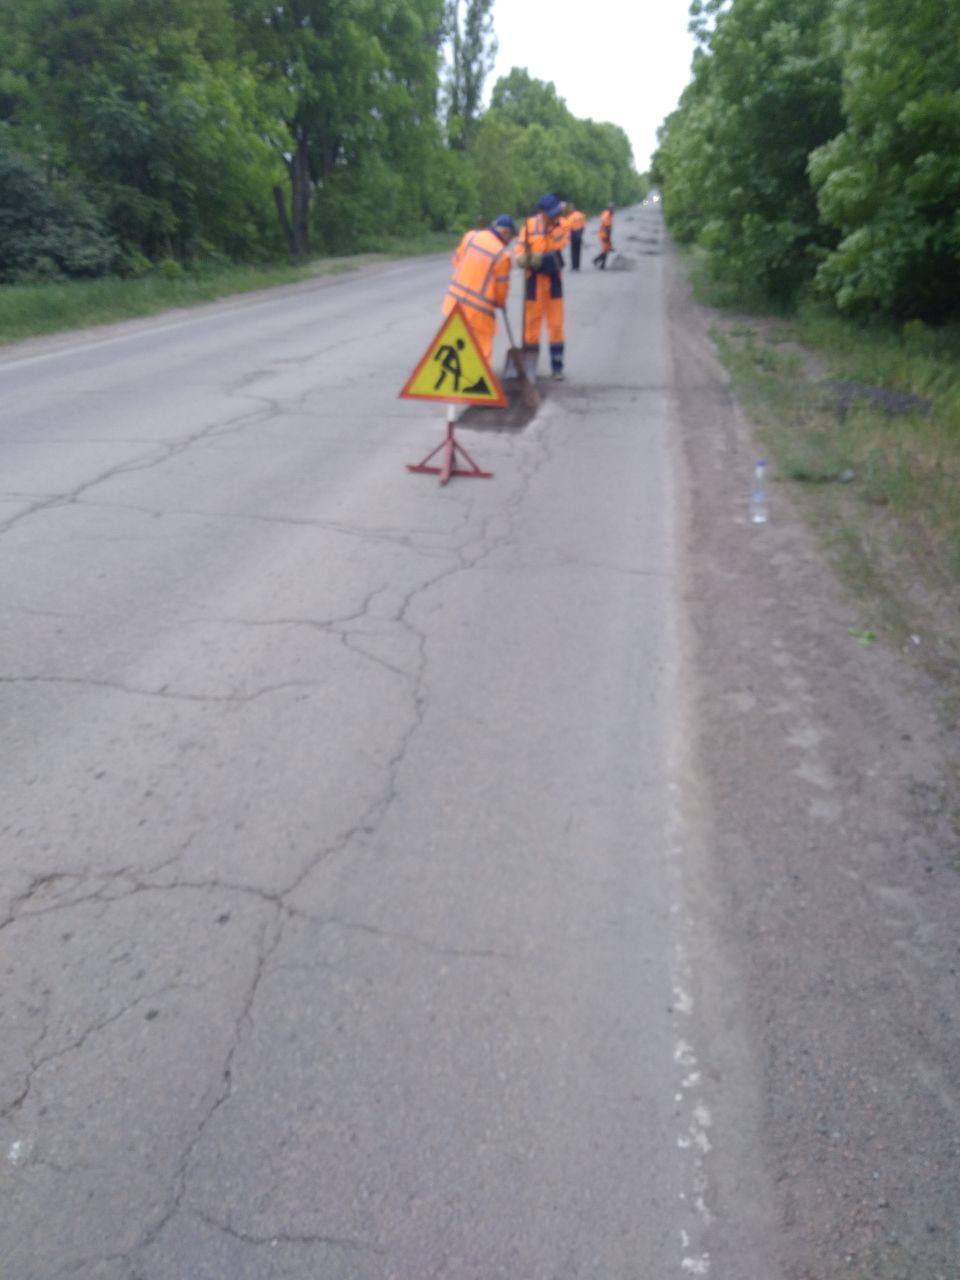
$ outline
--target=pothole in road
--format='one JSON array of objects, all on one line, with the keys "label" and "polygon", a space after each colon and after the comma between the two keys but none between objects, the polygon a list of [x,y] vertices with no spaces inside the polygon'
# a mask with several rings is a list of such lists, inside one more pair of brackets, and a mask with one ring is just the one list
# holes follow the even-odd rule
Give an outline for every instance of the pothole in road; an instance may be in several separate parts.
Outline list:
[{"label": "pothole in road", "polygon": [[[528,426],[535,416],[537,411],[526,408],[521,401],[520,390],[516,380],[501,378],[501,383],[508,401],[507,407],[503,409],[480,406],[470,406],[457,421],[457,426],[481,431],[499,433],[515,432]],[[553,388],[544,384],[542,379],[537,386],[541,401],[545,401]]]}]

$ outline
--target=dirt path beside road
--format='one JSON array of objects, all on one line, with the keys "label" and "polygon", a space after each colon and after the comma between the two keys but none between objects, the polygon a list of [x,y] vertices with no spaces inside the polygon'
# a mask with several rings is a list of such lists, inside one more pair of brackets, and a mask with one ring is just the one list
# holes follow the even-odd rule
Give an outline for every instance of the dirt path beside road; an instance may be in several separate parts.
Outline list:
[{"label": "dirt path beside road", "polygon": [[694,302],[679,263],[671,256],[669,321],[681,449],[690,498],[686,568],[693,771],[703,804],[704,858],[714,890],[712,923],[727,959],[741,980],[763,1091],[762,1137],[776,1186],[784,1271],[793,1280],[954,1280],[960,1272],[960,933],[960,842],[956,765],[958,753],[941,688],[908,653],[856,639],[860,611],[832,570],[784,485],[773,486],[769,524],[750,526],[746,499],[756,455],[751,426],[736,404],[709,337],[711,313]]}]

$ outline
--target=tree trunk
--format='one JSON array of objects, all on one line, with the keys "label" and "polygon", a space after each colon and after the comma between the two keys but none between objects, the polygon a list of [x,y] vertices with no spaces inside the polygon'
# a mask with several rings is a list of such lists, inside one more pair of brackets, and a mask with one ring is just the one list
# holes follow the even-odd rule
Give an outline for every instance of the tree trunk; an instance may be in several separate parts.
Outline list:
[{"label": "tree trunk", "polygon": [[296,256],[295,242],[293,231],[287,211],[284,191],[280,184],[275,184],[272,189],[281,227],[286,238],[291,256]]},{"label": "tree trunk", "polygon": [[299,138],[291,163],[293,242],[295,256],[303,258],[309,251],[309,216],[311,189],[307,137]]},{"label": "tree trunk", "polygon": [[285,161],[290,180],[290,213],[288,214],[284,192],[279,183],[273,187],[273,194],[281,227],[288,244],[290,254],[295,260],[309,254],[309,217],[311,194],[308,139],[305,135],[297,139],[296,149],[291,157]]}]

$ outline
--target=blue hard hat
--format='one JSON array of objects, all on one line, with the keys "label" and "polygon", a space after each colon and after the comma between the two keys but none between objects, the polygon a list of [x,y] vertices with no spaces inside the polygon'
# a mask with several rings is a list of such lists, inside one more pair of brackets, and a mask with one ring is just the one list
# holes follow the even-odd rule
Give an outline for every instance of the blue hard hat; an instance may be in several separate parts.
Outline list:
[{"label": "blue hard hat", "polygon": [[512,217],[507,214],[501,214],[496,218],[492,224],[493,227],[508,227],[515,235],[517,231],[516,225]]},{"label": "blue hard hat", "polygon": [[554,217],[559,215],[562,210],[562,204],[555,194],[551,193],[547,193],[540,198],[537,207],[549,217]]}]

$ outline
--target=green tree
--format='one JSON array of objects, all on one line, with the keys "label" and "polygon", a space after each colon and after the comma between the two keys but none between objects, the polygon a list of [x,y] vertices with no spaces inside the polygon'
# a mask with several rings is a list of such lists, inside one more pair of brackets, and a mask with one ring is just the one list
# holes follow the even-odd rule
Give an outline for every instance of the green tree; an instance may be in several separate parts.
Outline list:
[{"label": "green tree", "polygon": [[379,223],[400,231],[415,230],[426,223],[437,227],[449,226],[450,185],[459,185],[458,167],[445,164],[445,149],[437,111],[441,66],[442,0],[406,0],[385,6],[380,38],[386,59],[386,70],[380,86],[383,135],[379,150],[384,164],[402,179],[396,201]]},{"label": "green tree", "polygon": [[137,245],[151,257],[170,253],[189,258],[209,242],[235,254],[245,251],[249,237],[243,231],[250,209],[266,195],[271,159],[260,138],[247,127],[256,99],[248,76],[234,68],[229,80],[212,69],[196,52],[178,51],[173,69],[164,69],[164,50],[150,41],[120,52],[109,67],[101,67],[84,78],[71,121],[64,131],[72,161],[91,177],[110,224],[124,242]]},{"label": "green tree", "polygon": [[494,0],[466,0],[464,13],[461,18],[461,0],[446,0],[444,7],[444,32],[448,41],[449,65],[446,83],[447,133],[451,146],[464,149],[476,135],[481,113],[483,86],[495,60],[497,45],[493,32],[492,8]]},{"label": "green tree", "polygon": [[[639,183],[622,129],[575,118],[554,87],[517,68],[495,87],[493,109],[482,112],[482,88],[493,58],[492,0],[22,0],[0,7],[0,124],[8,149],[23,161],[17,181],[34,208],[58,199],[65,220],[70,197],[77,196],[72,221],[94,233],[100,216],[108,245],[116,241],[131,262],[170,256],[189,260],[213,249],[241,257],[285,245],[295,257],[317,249],[340,251],[381,243],[385,232],[462,228],[502,211],[526,209],[548,188],[589,208],[635,197]],[[47,270],[66,270],[67,256],[45,258]]]},{"label": "green tree", "polygon": [[817,254],[832,243],[831,232],[822,225],[807,174],[809,152],[831,138],[840,126],[840,60],[828,22],[833,0],[734,0],[722,11],[716,3],[693,7],[693,19],[703,44],[694,61],[694,79],[663,129],[653,171],[663,190],[668,223],[680,239],[697,239],[708,251],[713,270],[722,278],[754,286],[779,299],[788,300],[814,271]]},{"label": "green tree", "polygon": [[174,253],[187,257],[211,245],[234,253],[253,247],[269,192],[270,151],[264,142],[251,75],[233,57],[233,21],[226,0],[25,0],[6,11],[0,29],[0,39],[15,59],[7,76],[6,113],[20,140],[43,158],[52,175],[81,185],[124,247],[155,256]]},{"label": "green tree", "polygon": [[386,63],[373,31],[373,0],[237,0],[245,40],[256,61],[268,110],[276,117],[275,143],[288,175],[290,194],[289,210],[282,185],[275,183],[273,192],[280,221],[292,256],[301,256],[310,250],[310,206],[317,186],[330,182],[338,166],[346,165],[359,148],[374,145],[377,126],[371,87]]},{"label": "green tree", "polygon": [[524,68],[513,67],[508,74],[497,81],[491,94],[491,109],[503,118],[522,127],[537,124],[548,130],[566,125],[574,119],[565,102],[558,94],[554,83],[537,80]]},{"label": "green tree", "polygon": [[536,80],[526,69],[512,68],[508,75],[499,79],[493,89],[490,108],[479,131],[474,153],[482,167],[481,190],[493,192],[498,189],[515,203],[501,202],[508,208],[531,208],[540,194],[549,189],[587,209],[596,210],[612,198],[618,205],[638,199],[641,193],[628,138],[620,126],[575,118],[553,83]]},{"label": "green tree", "polygon": [[439,52],[442,33],[443,0],[236,0],[247,48],[253,53],[263,85],[264,99],[277,124],[276,143],[289,179],[289,203],[280,183],[273,188],[276,207],[291,253],[299,257],[311,248],[311,225],[317,225],[324,245],[345,246],[375,228],[407,225],[418,218],[423,201],[422,174],[440,143],[435,116]]},{"label": "green tree", "polygon": [[844,57],[843,104],[845,128],[811,155],[810,171],[823,219],[840,232],[840,242],[820,266],[817,283],[841,310],[863,314],[939,318],[957,311],[960,283],[960,10],[949,0],[847,0],[838,7],[834,34]]}]

